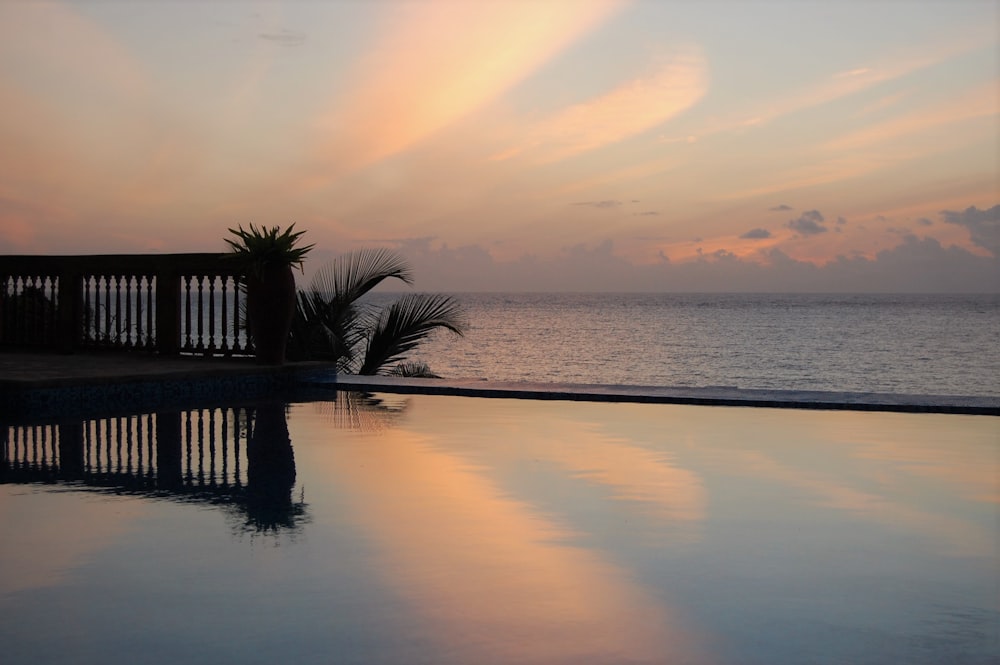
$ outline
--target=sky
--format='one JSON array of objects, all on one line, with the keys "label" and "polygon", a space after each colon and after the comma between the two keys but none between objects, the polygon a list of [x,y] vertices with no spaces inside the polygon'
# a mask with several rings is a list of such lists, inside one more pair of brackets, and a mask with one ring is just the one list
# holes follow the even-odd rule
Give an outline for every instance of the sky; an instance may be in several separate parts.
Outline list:
[{"label": "sky", "polygon": [[295,224],[315,246],[303,279],[337,255],[358,248],[389,247],[413,264],[418,291],[1000,291],[1000,3],[995,0],[770,1],[680,0],[449,0],[145,2],[7,0],[0,4],[0,254],[62,254],[224,251],[228,227]]}]

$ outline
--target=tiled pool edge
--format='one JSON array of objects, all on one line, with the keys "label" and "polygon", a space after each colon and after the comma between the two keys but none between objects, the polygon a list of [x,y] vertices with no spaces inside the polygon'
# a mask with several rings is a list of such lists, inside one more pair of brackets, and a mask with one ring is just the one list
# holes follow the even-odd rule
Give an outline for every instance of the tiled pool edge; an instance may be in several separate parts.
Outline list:
[{"label": "tiled pool edge", "polygon": [[419,379],[394,377],[317,374],[303,379],[307,385],[337,389],[410,394],[430,394],[493,398],[678,404],[832,410],[878,411],[912,413],[939,413],[1000,416],[1000,397],[921,395],[882,393],[758,390],[729,387],[677,387],[493,382],[478,380]]}]

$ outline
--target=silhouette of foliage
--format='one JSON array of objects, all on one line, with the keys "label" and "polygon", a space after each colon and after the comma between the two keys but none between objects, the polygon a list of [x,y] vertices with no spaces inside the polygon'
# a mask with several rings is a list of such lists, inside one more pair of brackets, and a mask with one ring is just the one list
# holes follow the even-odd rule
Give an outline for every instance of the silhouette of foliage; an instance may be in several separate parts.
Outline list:
[{"label": "silhouette of foliage", "polygon": [[363,296],[387,279],[397,279],[407,284],[412,284],[411,269],[403,258],[389,250],[375,248],[346,254],[320,269],[309,288],[298,292],[296,313],[288,345],[288,358],[295,360],[312,359],[334,361],[342,372],[363,374],[392,373],[410,376],[434,376],[426,365],[419,367],[406,364],[410,353],[438,329],[445,329],[462,336],[466,326],[463,314],[458,304],[448,296],[410,293],[383,309],[362,301]]}]

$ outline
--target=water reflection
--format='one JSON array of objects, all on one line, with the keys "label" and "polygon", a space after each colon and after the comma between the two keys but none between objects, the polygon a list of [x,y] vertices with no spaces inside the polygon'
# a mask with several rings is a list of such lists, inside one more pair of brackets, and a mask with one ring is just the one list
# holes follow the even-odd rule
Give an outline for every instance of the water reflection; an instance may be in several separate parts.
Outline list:
[{"label": "water reflection", "polygon": [[305,502],[292,500],[296,473],[294,453],[288,431],[284,402],[259,402],[245,405],[126,415],[66,422],[3,427],[3,458],[0,464],[0,484],[61,484],[69,488],[133,495],[220,507],[243,521],[242,529],[260,532],[295,530],[309,520]]},{"label": "water reflection", "polygon": [[396,426],[407,412],[410,402],[409,398],[400,395],[376,394],[365,392],[342,392],[338,391],[324,399],[313,403],[311,407],[336,429],[364,432],[380,432]]},{"label": "water reflection", "polygon": [[[270,402],[0,428],[5,438],[0,483],[31,483],[31,489],[0,487],[0,523],[18,538],[0,551],[0,634],[4,662],[227,662],[504,664],[509,663],[725,663],[993,662],[997,620],[996,419],[971,417],[819,412],[326,393],[318,401]],[[46,485],[126,494],[93,502]]]},{"label": "water reflection", "polygon": [[[3,455],[0,464],[0,484],[62,484],[68,487],[173,500],[218,507],[234,517],[238,532],[265,533],[294,532],[309,522],[304,486],[296,489],[296,461],[287,421],[288,404],[279,400],[258,400],[251,403],[29,424],[1,426]],[[372,432],[387,429],[405,413],[408,401],[361,393],[336,393],[314,404],[335,428]]]},{"label": "water reflection", "polygon": [[247,516],[247,524],[257,531],[276,531],[282,528],[295,528],[297,518],[301,519],[305,513],[304,504],[293,502],[292,493],[296,476],[295,459],[288,431],[285,404],[276,402],[258,405],[255,411],[255,426],[249,441],[247,451],[248,464],[247,477],[248,481],[245,500],[242,504]]}]

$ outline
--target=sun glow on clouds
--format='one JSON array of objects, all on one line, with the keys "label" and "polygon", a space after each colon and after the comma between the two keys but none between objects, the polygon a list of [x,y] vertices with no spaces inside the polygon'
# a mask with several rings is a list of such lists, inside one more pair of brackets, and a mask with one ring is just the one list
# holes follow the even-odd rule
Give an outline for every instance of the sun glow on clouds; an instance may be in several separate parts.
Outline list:
[{"label": "sun glow on clouds", "polygon": [[530,138],[522,145],[495,156],[498,160],[510,158],[527,152],[541,162],[554,161],[625,139],[657,126],[691,107],[704,96],[708,88],[708,63],[699,49],[693,45],[680,50],[649,75],[626,83],[600,97],[572,106],[539,122],[527,132]]},{"label": "sun glow on clouds", "polygon": [[552,0],[544,2],[454,2],[387,3],[380,33],[355,73],[356,83],[347,94],[334,100],[333,109],[321,124],[329,138],[322,142],[320,161],[329,160],[322,178],[329,179],[404,150],[497,97],[584,33],[592,29],[624,3],[617,0]]}]

